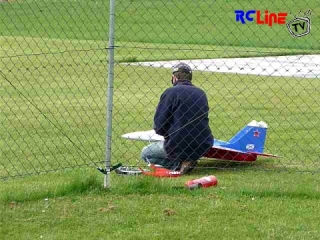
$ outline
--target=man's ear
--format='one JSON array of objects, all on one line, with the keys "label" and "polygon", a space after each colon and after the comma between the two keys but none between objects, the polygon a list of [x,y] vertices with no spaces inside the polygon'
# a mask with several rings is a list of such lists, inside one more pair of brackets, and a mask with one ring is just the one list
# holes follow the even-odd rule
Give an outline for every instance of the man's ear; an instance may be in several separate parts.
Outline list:
[{"label": "man's ear", "polygon": [[175,83],[177,81],[177,77],[173,75],[172,78],[173,82]]},{"label": "man's ear", "polygon": [[173,74],[171,80],[172,85],[174,85],[175,81],[176,83],[176,78]]}]

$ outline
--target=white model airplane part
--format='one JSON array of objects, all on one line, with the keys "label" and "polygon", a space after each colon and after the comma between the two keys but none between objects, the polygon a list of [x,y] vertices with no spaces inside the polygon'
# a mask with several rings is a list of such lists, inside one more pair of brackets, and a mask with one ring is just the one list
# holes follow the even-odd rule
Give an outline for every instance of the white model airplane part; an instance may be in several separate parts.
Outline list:
[{"label": "white model airplane part", "polygon": [[[255,161],[257,158],[257,156],[278,157],[272,154],[264,153],[264,148],[267,132],[268,125],[262,121],[258,122],[253,120],[242,129],[236,134],[228,141],[223,141],[216,139],[214,139],[212,146],[208,153],[204,155],[204,157],[221,159],[225,160],[246,161]],[[154,130],[150,130],[146,131],[141,131],[128,133],[121,136],[126,139],[153,142],[164,141],[163,136],[156,134]]]},{"label": "white model airplane part", "polygon": [[154,130],[150,130],[146,131],[141,131],[129,133],[122,135],[122,137],[127,139],[134,140],[148,141],[151,142],[164,141],[164,137],[160,135],[156,134]]}]

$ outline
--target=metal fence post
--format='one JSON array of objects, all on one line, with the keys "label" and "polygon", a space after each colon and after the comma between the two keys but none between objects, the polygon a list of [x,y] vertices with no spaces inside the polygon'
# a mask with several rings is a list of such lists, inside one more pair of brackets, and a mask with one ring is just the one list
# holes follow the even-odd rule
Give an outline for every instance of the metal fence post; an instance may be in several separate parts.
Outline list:
[{"label": "metal fence post", "polygon": [[108,55],[109,53],[108,62],[108,78],[107,101],[107,110],[106,115],[107,113],[106,119],[107,117],[106,128],[106,174],[104,180],[104,187],[106,188],[110,186],[110,176],[111,156],[111,152],[112,130],[112,120],[113,98],[113,90],[114,68],[114,36],[115,14],[115,0],[110,0],[109,27],[109,36]]}]

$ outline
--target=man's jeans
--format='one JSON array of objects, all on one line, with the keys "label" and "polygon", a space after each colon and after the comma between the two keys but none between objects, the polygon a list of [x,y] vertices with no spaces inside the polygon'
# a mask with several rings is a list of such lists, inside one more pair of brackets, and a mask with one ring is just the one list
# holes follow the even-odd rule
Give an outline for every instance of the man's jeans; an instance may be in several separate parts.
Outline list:
[{"label": "man's jeans", "polygon": [[178,161],[172,161],[170,160],[166,157],[167,155],[164,149],[164,142],[160,141],[162,142],[157,142],[150,144],[142,149],[141,156],[141,157],[145,162],[149,163],[163,166],[165,168],[173,170],[178,170],[180,167],[180,162]]}]

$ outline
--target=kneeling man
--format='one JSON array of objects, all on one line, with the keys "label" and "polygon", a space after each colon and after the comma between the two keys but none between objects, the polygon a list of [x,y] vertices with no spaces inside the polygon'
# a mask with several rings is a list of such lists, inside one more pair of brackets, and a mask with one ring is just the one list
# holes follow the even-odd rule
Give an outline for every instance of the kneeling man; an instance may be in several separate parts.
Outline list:
[{"label": "kneeling man", "polygon": [[154,118],[154,129],[156,133],[164,137],[165,141],[161,142],[153,143],[143,148],[141,156],[143,160],[149,163],[160,165],[165,168],[173,170],[179,170],[183,174],[187,173],[193,169],[198,159],[204,155],[213,145],[213,138],[209,124],[208,114],[209,110],[208,101],[205,92],[191,83],[192,77],[192,70],[186,63],[180,63],[174,66],[171,82],[172,81],[173,86],[165,90],[160,99]]}]

